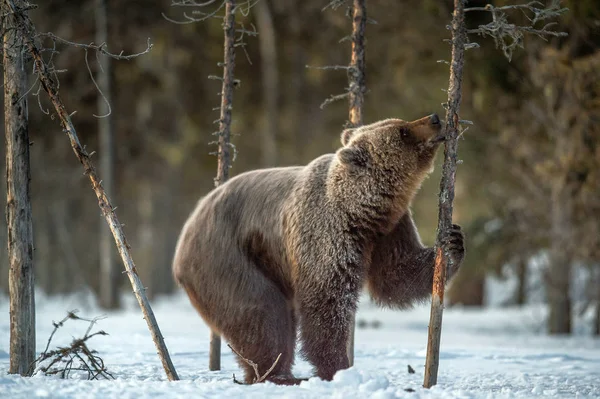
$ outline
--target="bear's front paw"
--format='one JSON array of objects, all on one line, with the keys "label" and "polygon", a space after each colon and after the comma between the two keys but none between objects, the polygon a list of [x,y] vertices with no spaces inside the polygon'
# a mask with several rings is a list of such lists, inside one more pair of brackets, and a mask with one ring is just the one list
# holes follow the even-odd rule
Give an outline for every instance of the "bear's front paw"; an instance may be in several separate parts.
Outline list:
[{"label": "bear's front paw", "polygon": [[453,224],[447,235],[446,235],[442,241],[444,251],[448,254],[450,263],[447,269],[447,277],[448,281],[453,276],[460,266],[464,258],[465,251],[464,238],[464,233],[459,225]]}]

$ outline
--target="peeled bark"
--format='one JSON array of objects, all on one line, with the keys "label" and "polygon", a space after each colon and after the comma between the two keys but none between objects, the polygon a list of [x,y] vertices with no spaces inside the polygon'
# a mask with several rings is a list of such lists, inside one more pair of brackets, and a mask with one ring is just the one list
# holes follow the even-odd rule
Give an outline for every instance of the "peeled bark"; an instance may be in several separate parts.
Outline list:
[{"label": "peeled bark", "polygon": [[436,384],[439,364],[439,355],[443,312],[444,292],[446,280],[447,257],[441,247],[441,242],[445,235],[452,225],[452,218],[457,159],[457,143],[459,124],[459,116],[466,35],[466,30],[464,20],[464,0],[454,0],[454,10],[451,28],[452,32],[452,55],[448,93],[448,101],[444,131],[445,135],[445,143],[444,160],[440,185],[438,223],[436,245],[436,255],[434,271],[432,299],[425,370],[424,387],[429,388]]},{"label": "peeled bark", "polygon": [[[229,169],[231,165],[230,154],[231,147],[230,142],[230,133],[232,105],[234,82],[235,54],[235,0],[226,0],[225,14],[224,19],[224,56],[221,100],[221,108],[219,129],[218,150],[218,158],[217,175],[215,179],[215,187],[225,183],[229,177]],[[221,340],[219,335],[215,331],[211,331],[210,336],[209,359],[209,370],[220,370]]]},{"label": "peeled bark", "polygon": [[[6,210],[8,241],[10,316],[10,358],[9,373],[30,375],[30,366],[35,358],[35,312],[32,211],[30,199],[30,145],[28,132],[27,71],[25,67],[23,38],[15,27],[14,19],[4,17],[4,28],[3,46],[5,134],[7,196],[7,206]],[[22,1],[14,1],[15,7],[23,7]],[[1,7],[2,13],[9,11],[6,7]]]}]

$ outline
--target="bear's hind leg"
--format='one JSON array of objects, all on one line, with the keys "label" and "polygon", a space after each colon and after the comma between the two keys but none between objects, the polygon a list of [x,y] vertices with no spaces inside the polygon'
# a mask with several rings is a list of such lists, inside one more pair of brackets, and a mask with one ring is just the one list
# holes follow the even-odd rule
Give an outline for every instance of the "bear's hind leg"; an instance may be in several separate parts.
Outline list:
[{"label": "bear's hind leg", "polygon": [[[301,380],[293,378],[292,369],[294,361],[294,352],[296,337],[296,326],[292,305],[272,282],[265,280],[257,285],[261,286],[259,295],[248,297],[249,301],[241,306],[240,312],[236,315],[235,322],[221,327],[223,335],[234,349],[243,357],[257,364],[259,373],[261,377],[271,368],[279,355],[282,354],[266,380],[277,384],[286,385],[298,384]],[[257,378],[254,368],[242,359],[238,358],[238,362],[245,372],[245,382],[250,384],[255,382]]]}]

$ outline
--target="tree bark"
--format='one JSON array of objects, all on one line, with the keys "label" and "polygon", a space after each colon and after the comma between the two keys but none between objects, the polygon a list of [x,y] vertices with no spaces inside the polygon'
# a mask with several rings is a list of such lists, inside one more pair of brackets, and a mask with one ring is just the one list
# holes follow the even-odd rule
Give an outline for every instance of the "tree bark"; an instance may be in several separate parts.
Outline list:
[{"label": "tree bark", "polygon": [[552,222],[551,233],[552,247],[550,253],[550,262],[546,282],[546,291],[550,311],[548,319],[548,333],[553,334],[571,334],[571,301],[570,296],[571,264],[572,260],[569,242],[571,223],[571,203],[567,187],[555,187],[552,197]]},{"label": "tree bark", "polygon": [[[6,154],[7,207],[6,209],[8,242],[10,314],[10,356],[9,373],[24,375],[30,375],[30,366],[35,358],[35,312],[32,211],[30,199],[30,145],[28,132],[27,73],[25,67],[23,39],[16,28],[14,19],[4,17],[3,57],[4,79],[5,142]],[[16,7],[23,7],[22,1],[14,0]],[[1,9],[3,14],[11,11],[4,5]]]},{"label": "tree bark", "polygon": [[518,282],[515,298],[516,305],[521,306],[525,305],[527,298],[527,262],[527,258],[519,258],[517,261],[517,267],[516,265],[517,272],[517,276]]},{"label": "tree bark", "polygon": [[[349,91],[349,123],[350,127],[360,127],[363,123],[363,114],[364,94],[366,90],[365,73],[365,32],[367,15],[366,4],[366,0],[353,0],[352,25],[352,32],[351,36],[352,44],[350,65],[348,69]],[[347,354],[350,368],[354,365],[355,317],[352,313],[352,318],[347,347]]]},{"label": "tree bark", "polygon": [[112,204],[106,194],[89,155],[80,142],[70,117],[59,94],[57,85],[52,78],[38,48],[34,42],[35,29],[25,10],[15,7],[13,2],[9,1],[9,18],[16,23],[16,34],[22,37],[35,64],[35,70],[43,87],[50,99],[64,131],[70,139],[71,146],[76,156],[84,168],[86,174],[89,178],[96,196],[103,215],[109,225],[129,278],[156,347],[167,376],[169,380],[179,380],[178,376],[172,363],[162,336],[149,302],[145,294],[145,289],[137,273],[122,226],[117,217]]},{"label": "tree bark", "polygon": [[452,32],[452,55],[448,93],[448,100],[445,125],[445,143],[444,160],[440,185],[438,223],[436,245],[436,254],[434,270],[432,299],[425,370],[424,387],[429,388],[436,384],[439,364],[439,356],[443,310],[444,291],[446,280],[447,257],[440,245],[452,224],[452,218],[457,159],[457,141],[459,125],[459,116],[464,58],[464,50],[466,39],[466,30],[464,20],[464,0],[454,0],[454,10],[451,28]]},{"label": "tree bark", "polygon": [[[111,92],[111,62],[109,57],[99,54],[98,58],[100,69],[97,74],[96,80],[100,91],[103,95],[98,94],[98,126],[100,165],[100,172],[103,178],[103,186],[108,196],[114,196],[114,159],[113,118],[110,114]],[[100,303],[103,308],[112,309],[119,307],[119,288],[120,275],[114,255],[114,250],[109,229],[107,225],[101,221],[100,226]],[[96,42],[99,44],[108,42],[108,33],[107,4],[106,0],[95,0],[96,34]]]},{"label": "tree bark", "polygon": [[274,166],[277,161],[277,149],[276,145],[277,125],[278,117],[279,113],[278,108],[278,73],[277,56],[276,37],[271,13],[268,2],[263,0],[258,2],[254,5],[259,33],[258,35],[260,48],[262,69],[263,107],[263,113],[265,116],[266,126],[262,131],[262,165],[265,167]]},{"label": "tree bark", "polygon": [[[235,0],[226,0],[225,14],[223,27],[224,31],[224,56],[221,101],[221,109],[219,127],[218,154],[218,159],[217,174],[215,180],[215,186],[217,187],[227,181],[229,177],[229,168],[231,167],[230,152],[231,147],[230,142],[231,113],[232,107],[234,78],[235,58]],[[220,370],[221,339],[217,332],[211,330],[210,336],[209,357],[209,370]]]},{"label": "tree bark", "polygon": [[365,31],[367,15],[365,0],[353,0],[353,19],[351,39],[352,41],[352,52],[350,65],[348,70],[349,90],[349,121],[352,127],[357,127],[363,124],[363,114],[364,94],[366,90],[365,75]]}]

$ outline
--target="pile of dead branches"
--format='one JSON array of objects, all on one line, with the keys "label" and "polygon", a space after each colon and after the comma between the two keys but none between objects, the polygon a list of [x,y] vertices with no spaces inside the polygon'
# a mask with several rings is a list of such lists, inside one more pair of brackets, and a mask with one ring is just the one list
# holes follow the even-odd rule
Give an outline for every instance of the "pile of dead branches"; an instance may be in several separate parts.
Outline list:
[{"label": "pile of dead branches", "polygon": [[[114,379],[113,375],[107,370],[103,360],[95,350],[91,350],[86,344],[92,337],[100,335],[109,335],[104,331],[100,330],[92,333],[91,331],[93,327],[100,318],[86,319],[80,317],[76,315],[76,310],[67,313],[67,316],[59,322],[53,322],[54,329],[50,335],[45,349],[30,367],[31,375],[42,373],[47,376],[58,376],[63,379],[67,379],[75,375],[79,378],[85,377],[89,380],[106,379]],[[58,329],[64,325],[67,320],[79,320],[89,322],[89,325],[83,337],[73,340],[69,346],[59,347],[53,350],[49,350],[53,338]]]}]

